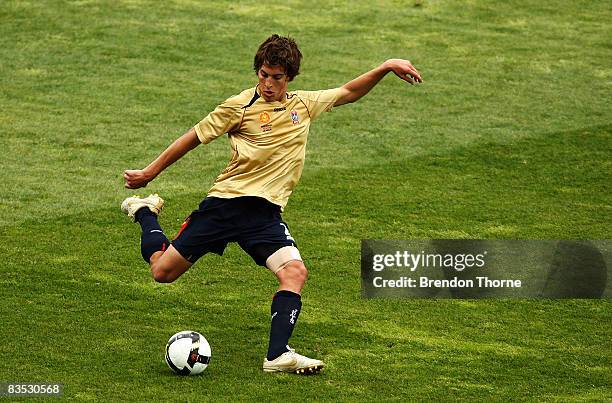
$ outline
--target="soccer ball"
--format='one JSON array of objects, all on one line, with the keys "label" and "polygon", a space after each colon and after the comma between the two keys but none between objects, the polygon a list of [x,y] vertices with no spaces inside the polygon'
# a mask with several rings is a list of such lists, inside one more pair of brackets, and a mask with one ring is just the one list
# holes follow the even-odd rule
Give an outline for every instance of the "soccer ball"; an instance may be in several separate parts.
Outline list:
[{"label": "soccer ball", "polygon": [[209,363],[211,356],[211,349],[209,344],[205,337],[199,333],[194,331],[183,331],[173,335],[169,340],[166,346],[165,358],[168,365],[177,375],[197,375],[206,369]]}]

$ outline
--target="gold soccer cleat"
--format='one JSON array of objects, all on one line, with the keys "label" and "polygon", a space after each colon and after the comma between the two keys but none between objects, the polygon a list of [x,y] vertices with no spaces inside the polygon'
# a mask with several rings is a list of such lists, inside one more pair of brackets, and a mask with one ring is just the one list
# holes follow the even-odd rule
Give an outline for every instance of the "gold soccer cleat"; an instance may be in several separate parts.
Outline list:
[{"label": "gold soccer cleat", "polygon": [[319,360],[309,358],[296,353],[292,348],[290,351],[284,353],[275,359],[270,361],[264,358],[263,367],[264,372],[289,372],[301,375],[307,375],[318,374],[323,368],[325,364]]},{"label": "gold soccer cleat", "polygon": [[121,205],[121,210],[125,213],[131,218],[135,221],[135,215],[137,211],[144,207],[148,207],[151,211],[157,215],[159,215],[164,203],[164,200],[156,194],[152,194],[145,198],[141,198],[138,196],[129,197],[124,200]]}]

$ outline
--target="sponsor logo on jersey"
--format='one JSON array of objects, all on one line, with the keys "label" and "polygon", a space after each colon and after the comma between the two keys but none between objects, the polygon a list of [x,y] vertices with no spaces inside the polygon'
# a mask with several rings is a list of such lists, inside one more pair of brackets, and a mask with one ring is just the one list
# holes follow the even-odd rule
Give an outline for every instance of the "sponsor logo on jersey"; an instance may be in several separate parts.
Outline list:
[{"label": "sponsor logo on jersey", "polygon": [[273,111],[276,112],[285,111],[286,109],[286,107],[277,107],[276,109],[275,107]]},{"label": "sponsor logo on jersey", "polygon": [[296,125],[300,123],[299,118],[297,111],[293,110],[291,112],[291,118],[294,125]]},{"label": "sponsor logo on jersey", "polygon": [[270,122],[270,115],[266,112],[264,112],[259,115],[259,119],[261,123],[266,124]]},{"label": "sponsor logo on jersey", "polygon": [[260,126],[263,132],[268,132],[272,130],[272,125],[270,124],[265,124]]}]

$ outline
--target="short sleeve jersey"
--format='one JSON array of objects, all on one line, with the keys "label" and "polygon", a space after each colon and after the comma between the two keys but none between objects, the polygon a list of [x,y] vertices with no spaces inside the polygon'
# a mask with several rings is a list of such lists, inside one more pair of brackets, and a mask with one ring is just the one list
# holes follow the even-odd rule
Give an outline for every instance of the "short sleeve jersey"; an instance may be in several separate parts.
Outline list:
[{"label": "short sleeve jersey", "polygon": [[330,110],[342,94],[340,88],[317,91],[302,91],[288,92],[281,102],[266,102],[255,87],[229,98],[209,114],[194,127],[201,142],[205,144],[226,133],[228,134],[232,155],[228,165],[216,179],[208,195],[221,198],[231,198],[243,196],[259,196],[284,208],[302,173],[305,157],[305,148],[309,131],[310,123],[322,113]]}]

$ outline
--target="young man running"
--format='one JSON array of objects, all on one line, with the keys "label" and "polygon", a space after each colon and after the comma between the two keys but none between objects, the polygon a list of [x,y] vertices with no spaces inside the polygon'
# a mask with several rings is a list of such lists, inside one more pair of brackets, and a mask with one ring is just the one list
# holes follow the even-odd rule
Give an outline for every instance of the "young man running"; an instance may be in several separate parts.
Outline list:
[{"label": "young man running", "polygon": [[207,196],[186,220],[175,239],[169,242],[158,223],[157,218],[164,201],[156,193],[143,199],[136,196],[124,199],[121,209],[142,226],[141,249],[143,258],[149,263],[153,278],[159,282],[173,282],[192,266],[200,257],[209,252],[221,255],[229,242],[236,242],[258,265],[268,267],[278,280],[279,286],[271,305],[272,317],[268,351],[262,367],[267,372],[317,373],[324,367],[324,362],[299,355],[287,345],[301,309],[301,291],[309,274],[287,225],[281,218],[281,213],[301,175],[304,162],[305,148],[310,122],[333,107],[357,101],[371,90],[387,73],[392,72],[407,83],[416,84],[422,81],[419,73],[408,60],[392,59],[338,88],[319,91],[288,91],[288,84],[298,75],[302,56],[295,42],[290,38],[273,35],[261,44],[255,56],[254,67],[259,82],[256,86],[229,98],[186,133],[177,139],[148,166],[140,170],[126,170],[123,175],[126,188],[133,189],[144,187],[164,170],[200,144],[205,144],[227,133],[232,151],[232,157],[227,167],[216,179]]}]

